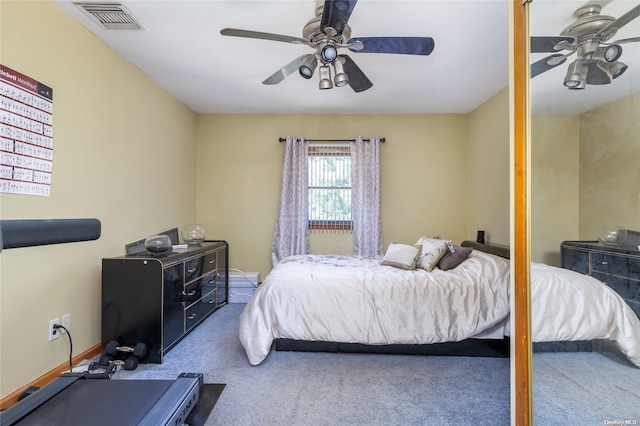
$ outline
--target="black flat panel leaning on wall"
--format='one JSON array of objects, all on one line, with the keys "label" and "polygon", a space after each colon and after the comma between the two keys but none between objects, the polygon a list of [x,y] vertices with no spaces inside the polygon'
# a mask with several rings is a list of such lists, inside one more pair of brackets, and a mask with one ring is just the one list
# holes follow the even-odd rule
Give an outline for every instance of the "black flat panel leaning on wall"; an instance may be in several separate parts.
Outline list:
[{"label": "black flat panel leaning on wall", "polygon": [[63,243],[95,240],[99,238],[101,234],[101,223],[98,219],[92,218],[87,219],[45,219],[23,220],[0,220],[0,247],[5,249]]}]

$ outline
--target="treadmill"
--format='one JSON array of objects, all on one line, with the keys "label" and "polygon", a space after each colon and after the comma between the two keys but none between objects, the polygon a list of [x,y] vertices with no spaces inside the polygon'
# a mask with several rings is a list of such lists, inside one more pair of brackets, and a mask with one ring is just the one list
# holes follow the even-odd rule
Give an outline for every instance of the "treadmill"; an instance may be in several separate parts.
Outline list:
[{"label": "treadmill", "polygon": [[199,401],[203,387],[203,373],[182,373],[174,380],[126,380],[92,379],[85,373],[68,373],[60,376],[52,382],[0,413],[0,424],[4,426],[17,425],[23,426],[38,425],[92,426],[135,425],[153,426],[166,425],[185,425],[189,415]]}]

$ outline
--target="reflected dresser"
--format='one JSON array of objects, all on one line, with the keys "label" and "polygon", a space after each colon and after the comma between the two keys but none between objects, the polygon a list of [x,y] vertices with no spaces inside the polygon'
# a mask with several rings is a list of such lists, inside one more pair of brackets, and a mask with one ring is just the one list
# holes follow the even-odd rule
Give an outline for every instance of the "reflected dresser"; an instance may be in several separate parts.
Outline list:
[{"label": "reflected dresser", "polygon": [[592,276],[605,283],[618,293],[631,307],[640,319],[640,251],[630,247],[613,247],[601,244],[597,241],[563,241],[561,247],[562,267]]}]

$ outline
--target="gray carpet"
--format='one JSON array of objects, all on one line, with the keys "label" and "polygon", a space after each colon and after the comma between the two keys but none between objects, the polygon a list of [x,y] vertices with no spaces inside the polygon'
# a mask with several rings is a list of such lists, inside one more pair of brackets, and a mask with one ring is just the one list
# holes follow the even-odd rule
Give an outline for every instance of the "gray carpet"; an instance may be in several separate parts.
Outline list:
[{"label": "gray carpet", "polygon": [[[238,317],[244,305],[230,304],[219,309],[166,355],[164,364],[143,364],[134,371],[118,371],[113,379],[173,379],[181,372],[203,372],[205,383],[225,383],[226,386],[207,421],[206,425],[411,425],[455,424],[460,425],[505,425],[510,424],[509,359],[494,358],[436,357],[394,355],[273,352],[259,367],[250,366],[238,338]],[[574,424],[603,425],[605,420],[636,420],[640,425],[640,370],[599,353],[579,354],[538,354],[534,356],[535,380],[535,419],[537,425]]]},{"label": "gray carpet", "polygon": [[536,425],[553,425],[557,424],[580,425],[640,425],[640,369],[631,365],[628,361],[616,353],[581,352],[583,353],[554,353],[534,354],[533,360],[534,418]]}]

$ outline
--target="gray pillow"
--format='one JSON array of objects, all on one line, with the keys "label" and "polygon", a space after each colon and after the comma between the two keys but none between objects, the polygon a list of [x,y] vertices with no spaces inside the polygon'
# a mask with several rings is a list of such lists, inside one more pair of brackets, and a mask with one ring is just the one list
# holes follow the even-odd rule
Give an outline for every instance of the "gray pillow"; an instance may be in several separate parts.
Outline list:
[{"label": "gray pillow", "polygon": [[460,265],[463,261],[467,259],[471,252],[472,252],[473,248],[467,247],[454,246],[454,251],[452,254],[449,248],[439,261],[437,265],[441,270],[448,270],[453,269]]}]

